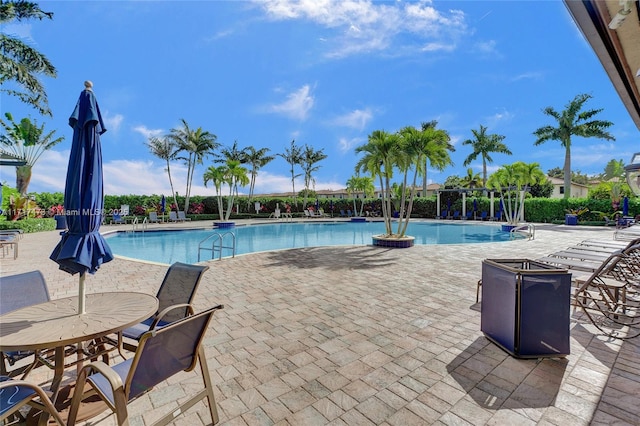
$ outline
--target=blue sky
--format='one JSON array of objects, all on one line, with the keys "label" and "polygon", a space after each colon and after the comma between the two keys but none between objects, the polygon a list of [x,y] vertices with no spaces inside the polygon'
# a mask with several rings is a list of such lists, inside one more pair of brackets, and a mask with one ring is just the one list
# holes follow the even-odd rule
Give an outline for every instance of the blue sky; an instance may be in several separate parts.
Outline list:
[{"label": "blue sky", "polygon": [[[539,162],[544,171],[563,165],[564,149],[554,140],[535,148],[533,130],[554,122],[540,111],[548,105],[560,110],[580,92],[593,95],[586,108],[604,108],[599,118],[612,121],[615,143],[594,139],[573,139],[572,169],[587,174],[601,173],[612,158],[628,163],[633,153],[639,151],[638,132],[596,56],[575,25],[562,1],[389,1],[381,2],[326,0],[310,1],[38,1],[42,9],[54,13],[54,19],[5,26],[2,31],[20,36],[47,56],[58,69],[57,79],[43,78],[54,118],[44,118],[15,99],[2,94],[0,109],[18,119],[29,115],[66,140],[42,156],[34,168],[29,192],[63,191],[72,132],[67,123],[85,80],[92,80],[108,131],[102,138],[106,194],[170,194],[164,163],[151,155],[144,143],[149,136],[166,134],[184,118],[191,127],[200,127],[215,134],[222,145],[268,147],[272,154],[283,153],[291,140],[323,150],[328,156],[315,176],[315,189],[341,189],[353,174],[357,158],[354,150],[375,130],[395,131],[407,125],[419,127],[422,121],[438,120],[438,127],[448,131],[457,150],[451,155],[455,165],[442,171],[428,170],[428,181],[441,183],[450,175],[465,175],[464,161],[471,151],[461,142],[472,137],[471,129],[488,126],[488,132],[502,135],[513,156],[495,154],[489,172],[514,161]],[[291,189],[287,163],[279,156],[259,173],[255,193],[285,192]],[[214,160],[209,159],[196,171],[192,194],[215,195],[215,189],[202,185],[202,173]],[[184,194],[186,169],[180,162],[171,163],[177,192]],[[0,180],[15,187],[14,169],[0,166]],[[480,158],[470,166],[481,173]]]}]

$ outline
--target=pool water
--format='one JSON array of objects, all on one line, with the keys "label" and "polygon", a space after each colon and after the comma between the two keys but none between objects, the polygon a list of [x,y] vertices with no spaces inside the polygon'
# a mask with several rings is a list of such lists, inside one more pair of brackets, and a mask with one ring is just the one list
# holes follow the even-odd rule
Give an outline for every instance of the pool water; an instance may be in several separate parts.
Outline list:
[{"label": "pool water", "polygon": [[[373,235],[385,233],[384,222],[353,223],[349,222],[330,222],[328,223],[283,223],[259,225],[238,226],[230,229],[189,230],[129,232],[121,231],[106,237],[108,243],[115,255],[167,264],[177,262],[194,263],[198,262],[198,249],[200,242],[215,233],[222,234],[233,232],[236,240],[236,254],[242,254],[283,249],[307,247],[349,245],[371,245]],[[462,244],[510,241],[510,234],[501,230],[500,226],[460,222],[450,223],[409,222],[407,235],[415,237],[415,244]],[[223,246],[231,246],[233,241],[230,233],[223,237]],[[202,250],[201,261],[212,259],[212,252]],[[222,249],[222,257],[231,256],[231,249]],[[205,246],[210,248],[212,244],[210,240]],[[393,231],[398,226],[394,222]],[[215,253],[215,258],[219,258],[219,253]]]}]

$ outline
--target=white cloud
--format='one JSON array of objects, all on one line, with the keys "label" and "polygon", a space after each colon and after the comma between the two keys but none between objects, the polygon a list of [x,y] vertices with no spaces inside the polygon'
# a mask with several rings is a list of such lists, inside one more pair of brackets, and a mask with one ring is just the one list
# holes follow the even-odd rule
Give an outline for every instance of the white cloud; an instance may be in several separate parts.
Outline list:
[{"label": "white cloud", "polygon": [[305,120],[314,104],[314,98],[311,92],[311,88],[309,85],[305,85],[294,92],[290,93],[285,101],[279,104],[272,105],[268,107],[268,111],[270,112],[284,115],[290,118],[301,120]]},{"label": "white cloud", "polygon": [[538,72],[526,72],[515,76],[511,78],[511,81],[530,80],[539,80],[543,77],[542,73]]},{"label": "white cloud", "polygon": [[[464,13],[458,10],[440,11],[433,6],[431,1],[403,2],[390,3],[361,0],[325,0],[307,1],[285,0],[269,0],[256,2],[264,10],[268,17],[274,20],[286,20],[301,19],[308,20],[335,31],[335,35],[323,36],[323,40],[329,41],[333,49],[326,56],[333,57],[342,57],[362,52],[383,51],[393,48],[394,54],[400,51],[424,50],[428,51],[439,50],[451,50],[455,48],[455,41],[467,31]],[[406,35],[405,41],[399,40]]]},{"label": "white cloud", "polygon": [[124,120],[124,116],[120,114],[116,114],[112,116],[106,113],[104,118],[103,116],[103,120],[105,121],[105,125],[108,131],[115,133],[119,131],[121,124]]},{"label": "white cloud", "polygon": [[357,137],[349,139],[345,138],[340,138],[339,141],[339,148],[342,153],[351,151],[357,146],[365,143],[367,139],[360,137]]},{"label": "white cloud", "polygon": [[487,117],[486,122],[489,129],[497,127],[499,123],[511,121],[515,116],[514,114],[504,109],[503,111],[495,113],[494,115]]},{"label": "white cloud", "polygon": [[348,113],[333,120],[333,123],[336,125],[353,128],[362,131],[366,126],[373,118],[373,113],[370,108],[363,109],[365,110],[357,109],[352,111]]},{"label": "white cloud", "polygon": [[149,129],[145,126],[144,125],[140,125],[133,128],[134,131],[141,134],[146,138],[144,139],[148,139],[151,137],[157,137],[161,135],[164,131],[161,129]]}]

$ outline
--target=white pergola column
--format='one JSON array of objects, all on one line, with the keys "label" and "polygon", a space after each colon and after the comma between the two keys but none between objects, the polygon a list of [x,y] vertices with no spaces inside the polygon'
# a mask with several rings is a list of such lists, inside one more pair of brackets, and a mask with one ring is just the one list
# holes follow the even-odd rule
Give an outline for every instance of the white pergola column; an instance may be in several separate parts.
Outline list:
[{"label": "white pergola column", "polygon": [[466,192],[462,192],[462,218],[466,218]]},{"label": "white pergola column", "polygon": [[438,191],[437,194],[437,218],[440,217],[441,213],[440,205],[441,195],[440,191]]},{"label": "white pergola column", "polygon": [[492,190],[490,193],[490,218],[493,218],[494,216],[494,193]]}]

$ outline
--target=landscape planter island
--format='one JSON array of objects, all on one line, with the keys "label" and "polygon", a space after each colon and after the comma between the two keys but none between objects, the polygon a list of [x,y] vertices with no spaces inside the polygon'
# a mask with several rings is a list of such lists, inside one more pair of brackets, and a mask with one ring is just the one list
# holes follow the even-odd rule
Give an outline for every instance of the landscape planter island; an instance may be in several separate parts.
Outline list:
[{"label": "landscape planter island", "polygon": [[401,238],[395,237],[387,237],[378,235],[372,237],[372,244],[379,247],[400,248],[409,248],[414,246],[415,238],[410,236],[406,236]]}]

